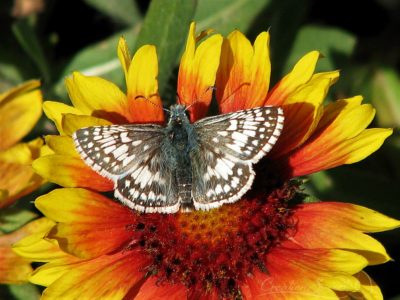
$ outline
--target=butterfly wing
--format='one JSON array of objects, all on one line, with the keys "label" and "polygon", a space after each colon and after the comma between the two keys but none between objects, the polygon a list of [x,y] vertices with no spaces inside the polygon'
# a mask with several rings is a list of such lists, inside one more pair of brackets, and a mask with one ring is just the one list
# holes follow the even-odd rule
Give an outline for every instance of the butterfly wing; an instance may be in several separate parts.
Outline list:
[{"label": "butterfly wing", "polygon": [[113,125],[109,126],[99,126],[80,129],[74,133],[73,138],[76,148],[84,162],[103,176],[114,181],[115,197],[131,208],[144,212],[176,212],[180,205],[177,199],[174,178],[171,173],[171,169],[165,165],[167,161],[161,149],[165,136],[162,126],[155,125]]},{"label": "butterfly wing", "polygon": [[225,203],[231,203],[240,199],[250,188],[254,178],[253,164],[257,162],[272,149],[278,138],[283,127],[284,118],[282,109],[277,107],[260,107],[202,119],[194,124],[199,146],[192,154],[193,183],[192,188],[193,199],[196,209],[206,210],[218,207]]}]

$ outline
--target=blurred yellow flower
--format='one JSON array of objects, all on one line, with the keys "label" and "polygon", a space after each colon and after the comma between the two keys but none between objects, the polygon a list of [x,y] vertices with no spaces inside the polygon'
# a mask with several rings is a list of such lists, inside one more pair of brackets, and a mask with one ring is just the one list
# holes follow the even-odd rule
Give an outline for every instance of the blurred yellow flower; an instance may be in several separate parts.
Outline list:
[{"label": "blurred yellow flower", "polygon": [[35,173],[31,167],[32,161],[39,157],[39,152],[43,142],[41,138],[38,138],[26,143],[19,143],[32,129],[39,119],[41,115],[42,95],[39,89],[40,82],[36,80],[31,80],[0,94],[0,200],[0,208],[10,205],[17,199],[31,192],[37,188],[42,184],[43,179]]}]

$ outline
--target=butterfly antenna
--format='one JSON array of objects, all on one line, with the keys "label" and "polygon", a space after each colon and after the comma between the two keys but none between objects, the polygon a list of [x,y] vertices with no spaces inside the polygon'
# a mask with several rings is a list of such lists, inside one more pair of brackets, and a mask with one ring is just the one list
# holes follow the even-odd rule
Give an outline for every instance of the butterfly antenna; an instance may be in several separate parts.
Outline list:
[{"label": "butterfly antenna", "polygon": [[[215,86],[209,86],[201,96],[200,98],[196,97],[197,98],[199,98],[196,100],[188,106],[185,108],[185,112],[186,111],[191,107],[197,103],[201,101],[199,99],[201,99],[211,88],[213,91],[217,89],[216,88]],[[180,98],[178,94],[177,95],[179,101],[180,99]]]},{"label": "butterfly antenna", "polygon": [[171,111],[165,108],[161,105],[155,103],[150,100],[152,97],[159,96],[158,93],[154,93],[156,94],[149,95],[151,96],[148,98],[142,95],[139,95],[135,97],[135,100],[140,99],[142,99],[146,100],[153,105],[159,108],[163,109],[163,110],[168,112],[171,113]]},{"label": "butterfly antenna", "polygon": [[245,83],[241,83],[231,94],[227,96],[223,99],[220,101],[222,102],[218,104],[221,105],[225,103],[226,101],[231,99],[231,95],[232,96],[236,93],[244,86],[250,86],[250,83],[248,82],[243,82]]}]

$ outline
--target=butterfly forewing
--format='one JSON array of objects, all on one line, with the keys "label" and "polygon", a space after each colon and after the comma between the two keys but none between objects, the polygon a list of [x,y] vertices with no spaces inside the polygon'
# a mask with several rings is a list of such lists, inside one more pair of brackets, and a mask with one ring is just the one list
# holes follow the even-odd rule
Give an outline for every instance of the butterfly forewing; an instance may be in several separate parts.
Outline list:
[{"label": "butterfly forewing", "polygon": [[231,203],[237,201],[251,186],[254,179],[253,164],[270,151],[277,140],[283,127],[283,113],[281,109],[276,107],[261,107],[203,119],[194,124],[199,143],[199,148],[192,157],[193,181],[193,198],[194,206],[199,209],[208,209],[218,207],[225,203]]},{"label": "butterfly forewing", "polygon": [[194,124],[198,136],[202,144],[208,144],[211,149],[217,149],[230,154],[242,160],[248,160],[255,164],[262,157],[271,150],[278,138],[283,127],[283,123],[284,119],[282,109],[277,107],[267,106],[244,110],[233,113],[220,115],[200,120]]},{"label": "butterfly forewing", "polygon": [[115,196],[128,206],[134,209],[145,212],[176,212],[179,208],[171,170],[165,167],[166,158],[161,155],[160,147],[165,136],[162,126],[154,125],[112,125],[83,128],[74,133],[73,138],[77,149],[84,162],[102,175],[113,180],[115,184]]}]

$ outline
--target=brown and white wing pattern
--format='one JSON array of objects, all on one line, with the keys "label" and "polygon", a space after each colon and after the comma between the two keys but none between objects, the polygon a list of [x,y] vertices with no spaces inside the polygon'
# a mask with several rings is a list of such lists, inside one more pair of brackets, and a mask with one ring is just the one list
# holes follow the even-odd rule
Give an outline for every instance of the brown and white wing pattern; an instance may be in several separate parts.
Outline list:
[{"label": "brown and white wing pattern", "polygon": [[206,210],[218,207],[226,203],[232,203],[240,199],[250,188],[254,178],[253,164],[257,162],[270,151],[276,142],[283,128],[284,118],[282,108],[269,106],[244,110],[228,114],[220,115],[203,119],[194,124],[195,130],[199,147],[193,151],[191,157],[193,178],[192,191],[193,200],[195,208]]},{"label": "brown and white wing pattern", "polygon": [[76,148],[84,162],[104,177],[111,179],[114,183],[115,197],[129,207],[142,212],[153,212],[172,213],[178,211],[180,204],[177,199],[175,178],[166,164],[166,158],[162,156],[161,146],[165,137],[163,127],[156,125],[111,125],[90,127],[80,129],[74,133],[73,138]]}]

